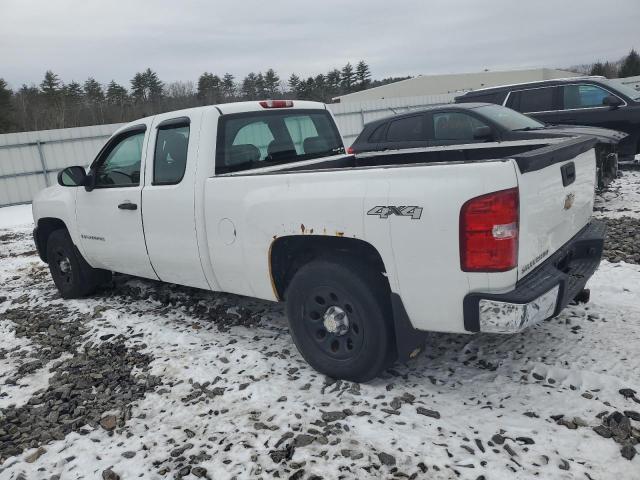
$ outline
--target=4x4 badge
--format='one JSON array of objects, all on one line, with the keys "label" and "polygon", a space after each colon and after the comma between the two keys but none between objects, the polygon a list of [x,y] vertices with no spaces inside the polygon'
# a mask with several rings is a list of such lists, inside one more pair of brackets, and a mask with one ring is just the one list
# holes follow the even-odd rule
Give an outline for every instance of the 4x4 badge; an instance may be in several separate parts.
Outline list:
[{"label": "4x4 badge", "polygon": [[403,216],[407,216],[413,219],[420,219],[423,209],[422,207],[414,206],[376,206],[368,211],[367,215],[379,216],[382,219],[387,219],[390,215]]}]

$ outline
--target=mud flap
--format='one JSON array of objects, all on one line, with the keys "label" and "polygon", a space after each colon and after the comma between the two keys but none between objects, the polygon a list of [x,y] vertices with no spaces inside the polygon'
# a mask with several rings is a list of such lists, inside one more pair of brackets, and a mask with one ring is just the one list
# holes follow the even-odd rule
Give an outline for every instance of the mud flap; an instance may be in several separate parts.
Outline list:
[{"label": "mud flap", "polygon": [[413,327],[399,295],[395,293],[391,293],[391,299],[395,336],[396,346],[399,362],[406,362],[418,356],[423,350],[428,332],[418,330]]}]

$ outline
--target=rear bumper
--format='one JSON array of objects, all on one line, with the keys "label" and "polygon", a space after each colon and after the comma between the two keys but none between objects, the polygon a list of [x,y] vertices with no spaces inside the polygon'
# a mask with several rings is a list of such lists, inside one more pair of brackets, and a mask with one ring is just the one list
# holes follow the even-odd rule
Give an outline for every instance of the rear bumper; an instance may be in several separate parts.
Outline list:
[{"label": "rear bumper", "polygon": [[599,265],[602,254],[606,227],[603,222],[594,220],[532,272],[520,280],[513,291],[501,294],[494,294],[475,292],[467,295],[464,300],[464,319],[465,329],[471,332],[516,333],[532,325],[557,315],[584,287]]}]

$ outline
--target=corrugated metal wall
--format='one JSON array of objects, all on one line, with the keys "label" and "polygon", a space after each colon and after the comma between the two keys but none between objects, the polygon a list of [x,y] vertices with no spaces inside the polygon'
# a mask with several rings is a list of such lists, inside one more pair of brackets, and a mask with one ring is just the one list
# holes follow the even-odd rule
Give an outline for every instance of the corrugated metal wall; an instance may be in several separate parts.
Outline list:
[{"label": "corrugated metal wall", "polygon": [[[89,165],[111,134],[123,124],[109,124],[85,127],[7,134],[0,135],[0,206],[4,206],[30,202],[38,191],[56,182],[57,173],[63,168],[73,165]],[[351,145],[366,123],[381,118],[433,104],[451,102],[455,96],[446,94],[432,96],[408,97],[340,104],[331,104],[327,107],[332,111],[347,146]]]},{"label": "corrugated metal wall", "polygon": [[109,137],[121,124],[110,124],[85,127],[6,134],[0,135],[0,206],[10,205],[30,202],[36,193],[47,186],[55,183],[58,171],[68,166],[90,164],[96,154]]}]

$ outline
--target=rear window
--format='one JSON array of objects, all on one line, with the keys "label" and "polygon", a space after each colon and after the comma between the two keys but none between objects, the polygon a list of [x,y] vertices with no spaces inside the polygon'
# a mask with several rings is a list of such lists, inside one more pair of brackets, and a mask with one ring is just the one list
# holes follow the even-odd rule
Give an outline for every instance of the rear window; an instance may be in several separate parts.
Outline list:
[{"label": "rear window", "polygon": [[281,110],[277,111],[261,111],[227,115],[221,118],[218,137],[216,160],[216,174],[248,170],[344,153],[344,148],[336,127],[329,113],[323,110]]}]

